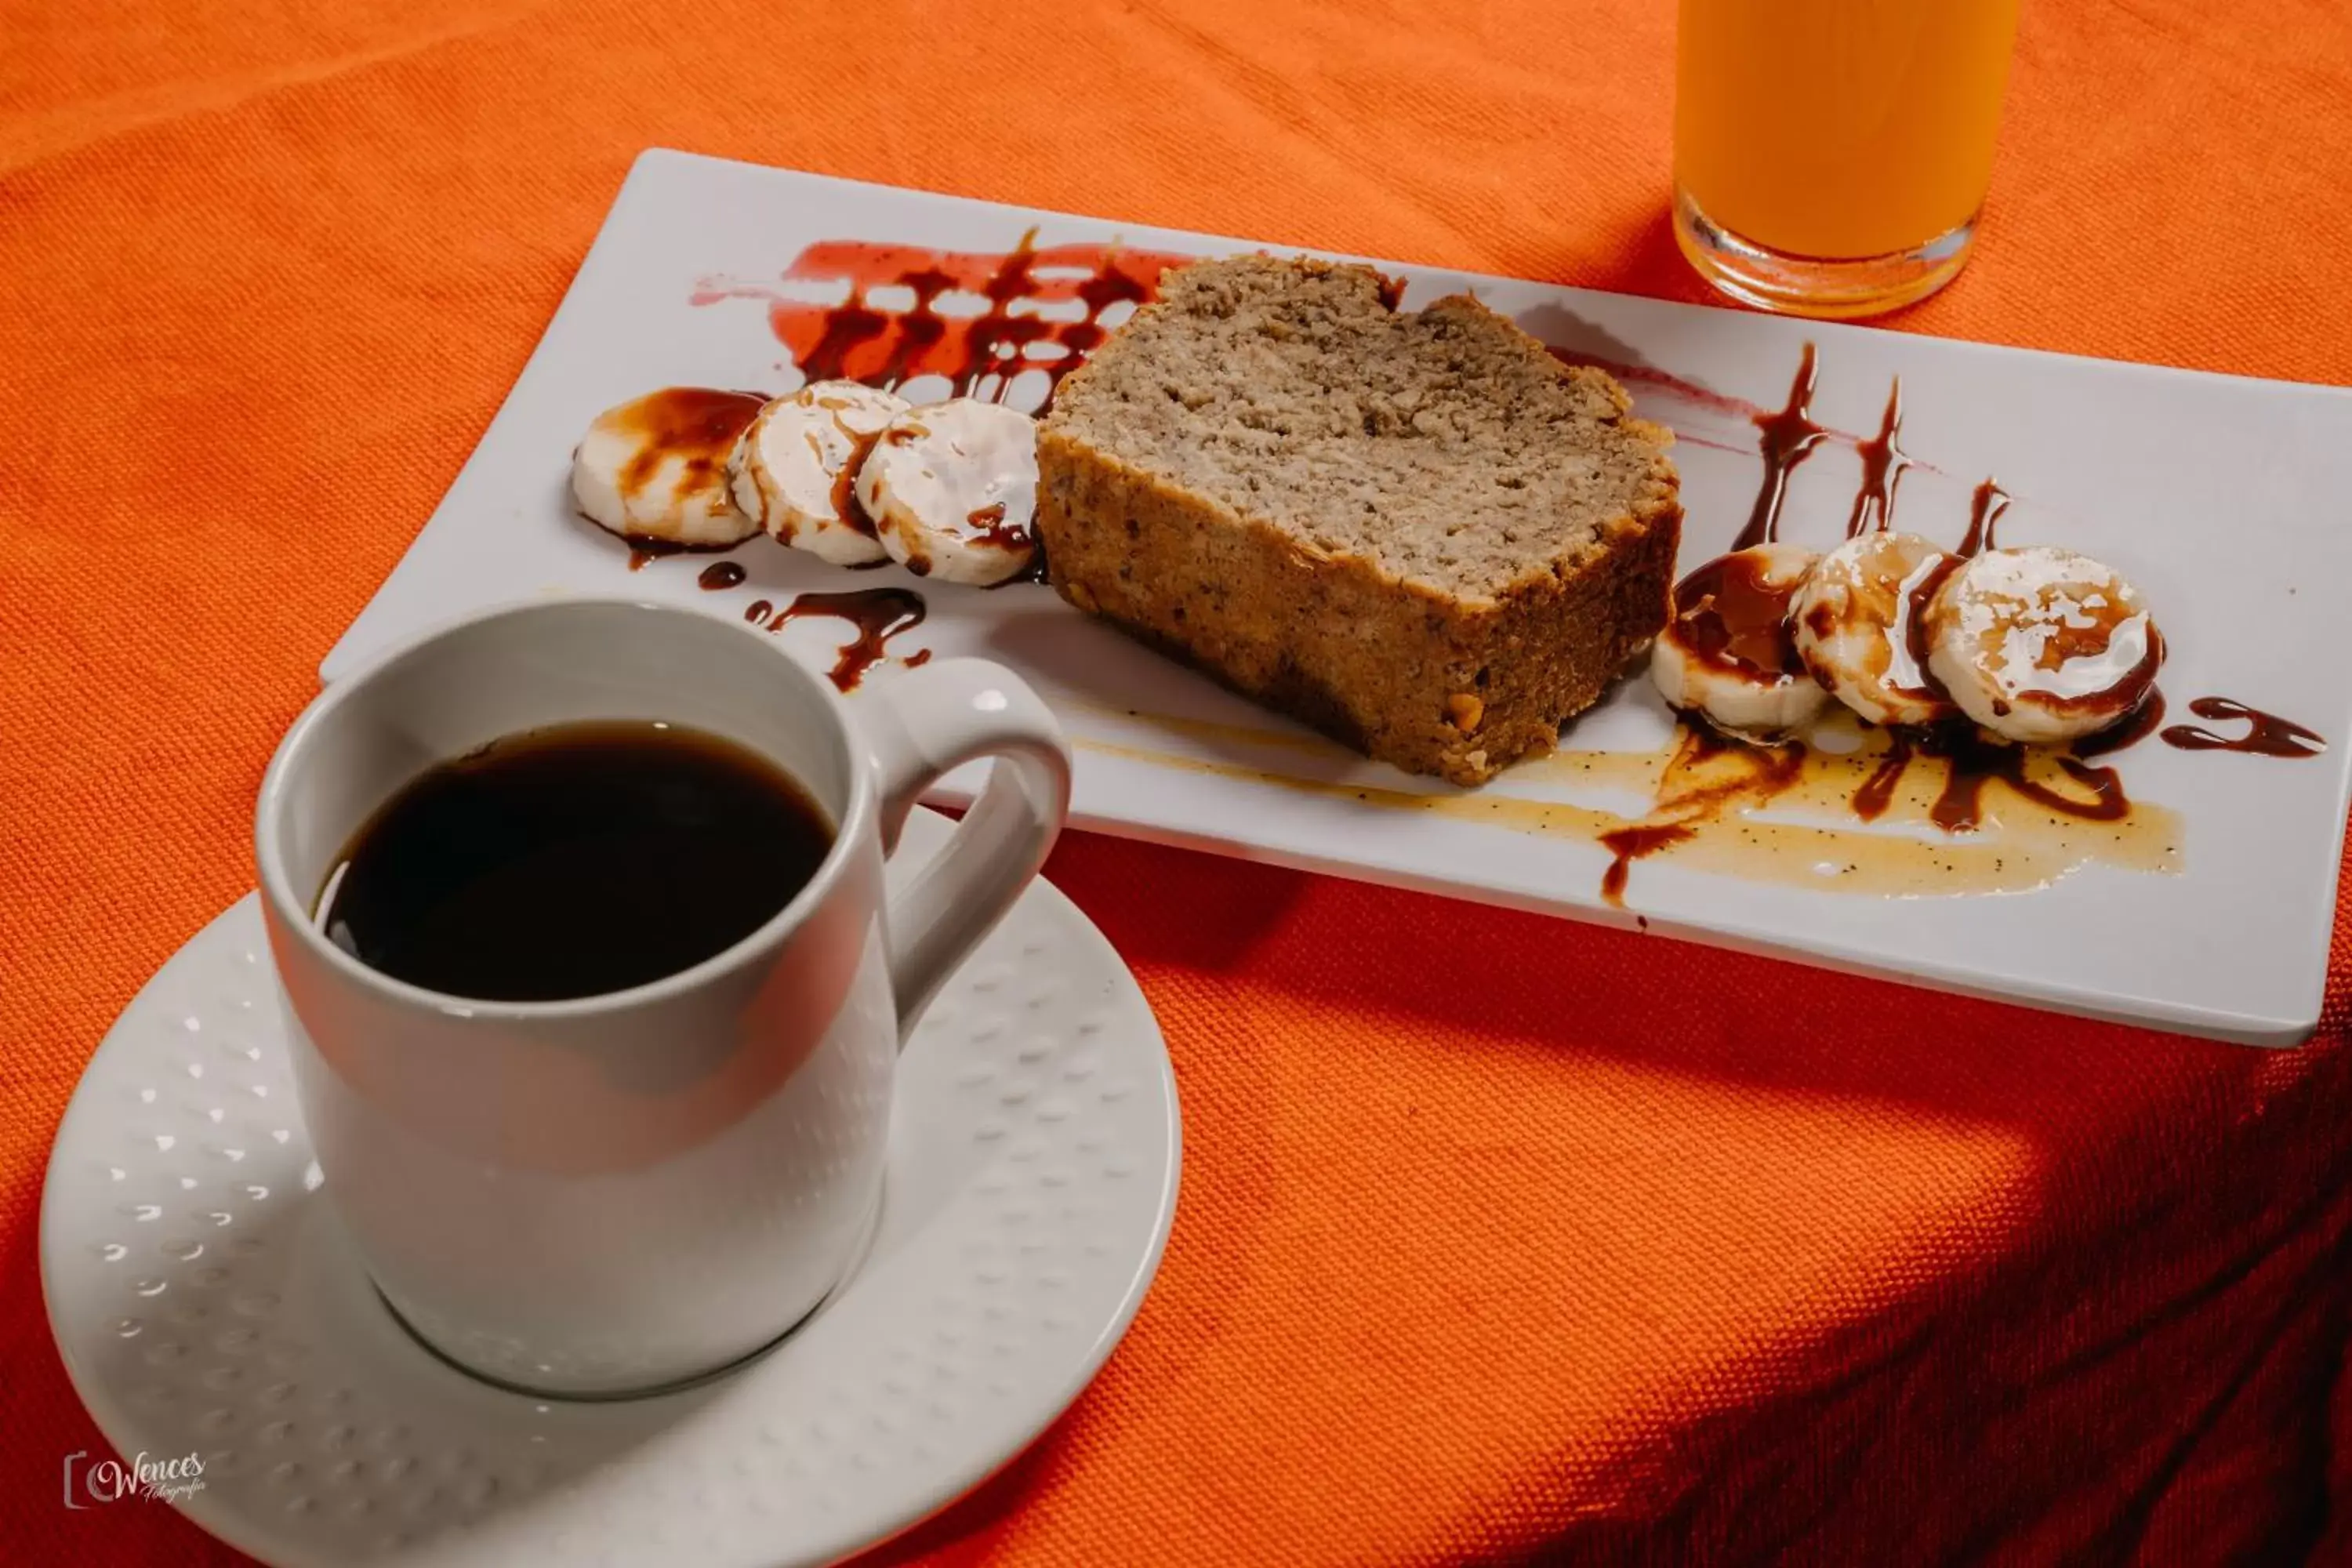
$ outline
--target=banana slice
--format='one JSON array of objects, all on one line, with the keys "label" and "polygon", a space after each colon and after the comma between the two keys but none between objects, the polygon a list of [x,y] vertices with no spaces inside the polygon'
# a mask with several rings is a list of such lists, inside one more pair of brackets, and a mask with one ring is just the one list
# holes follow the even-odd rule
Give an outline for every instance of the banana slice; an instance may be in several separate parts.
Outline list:
[{"label": "banana slice", "polygon": [[947,582],[986,586],[1007,581],[1028,566],[1035,552],[1034,523],[1037,481],[1034,420],[1024,413],[969,397],[910,409],[885,428],[858,474],[856,491],[888,555],[917,574]]},{"label": "banana slice", "polygon": [[592,423],[574,453],[570,484],[577,508],[589,521],[625,538],[697,548],[719,548],[738,542],[758,531],[758,523],[737,508],[730,493],[726,468],[729,453],[764,402],[755,395],[697,387],[669,387],[608,409]]},{"label": "banana slice", "polygon": [[1818,682],[1864,719],[1882,725],[1927,725],[1952,716],[1955,707],[1936,689],[1924,666],[1927,645],[1924,610],[1944,580],[1962,561],[1920,535],[1872,532],[1848,540],[1822,557],[1794,600],[1792,610],[1797,651]]},{"label": "banana slice", "polygon": [[728,460],[728,477],[734,503],[776,540],[838,565],[856,566],[881,563],[887,554],[856,495],[855,479],[882,430],[910,405],[895,395],[846,381],[817,382],[767,403],[736,443]]},{"label": "banana slice", "polygon": [[1831,697],[1809,674],[1796,648],[1790,608],[1816,561],[1815,553],[1792,545],[1767,544],[1727,554],[1699,567],[1675,587],[1675,617],[1655,641],[1651,666],[1653,679],[1670,707],[1700,714],[1721,729],[1768,735],[1801,728],[1825,710]]},{"label": "banana slice", "polygon": [[2083,554],[2050,546],[1987,551],[1953,574],[1926,610],[1930,670],[1967,716],[1987,731],[2020,743],[2050,743],[2079,738],[2106,728],[2132,712],[2147,694],[2165,657],[2162,638],[2137,590],[2114,570]]}]

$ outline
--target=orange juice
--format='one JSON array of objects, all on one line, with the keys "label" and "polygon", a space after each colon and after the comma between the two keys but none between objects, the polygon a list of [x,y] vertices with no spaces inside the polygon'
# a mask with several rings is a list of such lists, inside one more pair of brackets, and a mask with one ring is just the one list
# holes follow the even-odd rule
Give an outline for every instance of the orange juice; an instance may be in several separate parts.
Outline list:
[{"label": "orange juice", "polygon": [[1685,196],[1716,226],[1746,242],[1796,258],[1850,259],[1907,252],[1969,225],[1984,201],[2019,0],[1680,0],[1675,139],[1675,178]]}]

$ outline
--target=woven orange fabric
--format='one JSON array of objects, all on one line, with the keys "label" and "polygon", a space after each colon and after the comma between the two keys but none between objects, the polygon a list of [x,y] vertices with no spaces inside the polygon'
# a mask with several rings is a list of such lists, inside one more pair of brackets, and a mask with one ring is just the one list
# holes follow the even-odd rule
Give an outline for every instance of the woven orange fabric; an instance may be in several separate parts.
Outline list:
[{"label": "woven orange fabric", "polygon": [[[1050,868],[1133,963],[1166,1026],[1185,1103],[1187,1184],[1160,1282],[1096,1388],[1007,1476],[884,1554],[891,1561],[1415,1563],[1535,1559],[2280,1559],[2320,1542],[2352,1555],[2352,1395],[2343,1380],[2352,1165],[2352,950],[2340,912],[2326,1029],[2305,1050],[2267,1055],[1921,994],[1654,940],[1076,835]],[[0,7],[0,1554],[24,1563],[233,1560],[160,1506],[62,1512],[59,1456],[100,1445],[49,1347],[37,1286],[36,1200],[55,1123],[89,1052],[142,978],[250,882],[246,824],[259,769],[329,646],[405,547],[520,368],[635,152],[656,143],[949,192],[1696,300],[1666,229],[1673,7],[1661,0],[1151,0],[817,3],[814,0],[120,0],[53,7]],[[1958,287],[1894,327],[2272,376],[2352,382],[2352,14],[2335,0],[2029,5],[1984,250]]]}]

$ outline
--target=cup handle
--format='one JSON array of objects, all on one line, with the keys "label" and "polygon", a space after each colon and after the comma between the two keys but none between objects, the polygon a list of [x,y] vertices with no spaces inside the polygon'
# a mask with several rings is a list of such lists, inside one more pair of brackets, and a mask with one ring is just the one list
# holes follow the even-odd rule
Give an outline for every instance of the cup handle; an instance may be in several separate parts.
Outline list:
[{"label": "cup handle", "polygon": [[886,918],[901,1046],[945,978],[1006,912],[1045,860],[1067,815],[1071,784],[1070,754],[1060,727],[1042,700],[1013,672],[991,661],[960,658],[923,666],[864,692],[854,707],[879,774],[881,839],[885,856],[894,853],[907,816],[922,791],[952,768],[986,755],[996,758],[987,785],[960,823],[947,846],[887,907]]}]

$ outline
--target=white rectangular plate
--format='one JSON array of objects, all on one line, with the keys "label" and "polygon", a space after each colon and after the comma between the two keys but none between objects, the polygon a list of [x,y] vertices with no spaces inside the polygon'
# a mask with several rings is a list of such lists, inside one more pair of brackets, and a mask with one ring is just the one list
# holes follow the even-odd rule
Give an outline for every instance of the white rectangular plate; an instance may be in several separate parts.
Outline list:
[{"label": "white rectangular plate", "polygon": [[[1024,671],[1055,705],[1078,747],[1076,821],[1086,826],[1663,932],[1948,989],[2257,1043],[2292,1044],[2311,1031],[2320,1005],[2352,764],[2352,658],[2338,596],[2352,577],[2352,393],[2072,358],[1391,265],[1412,307],[1466,289],[1559,348],[1663,371],[1722,396],[1696,399],[1655,378],[1632,381],[1640,412],[1676,427],[1686,521],[1683,567],[1721,551],[1746,518],[1762,470],[1746,405],[1779,406],[1807,341],[1820,345],[1816,419],[1840,432],[1874,432],[1894,378],[1904,387],[1904,447],[1920,461],[1899,489],[1899,526],[1957,541],[1977,481],[1994,475],[2015,500],[2001,542],[2063,543],[2119,566],[2150,599],[2171,647],[2161,682],[2179,721],[2190,697],[2225,694],[2315,728],[2330,745],[2315,761],[2184,752],[2148,739],[2116,757],[2132,798],[2178,814],[2175,869],[2137,871],[2093,859],[2045,885],[1996,895],[1840,893],[1827,860],[1815,885],[1724,873],[1665,854],[1635,864],[1622,909],[1600,897],[1611,855],[1586,832],[1537,832],[1400,805],[1396,795],[1457,793],[1341,752],[1081,616],[1040,585],[990,592],[921,584],[930,617],[892,650],[993,656]],[[753,599],[912,579],[895,569],[853,575],[757,539],[735,552],[750,578],[723,593],[697,587],[705,557],[665,558],[632,574],[625,551],[570,510],[568,455],[588,422],[604,407],[668,384],[786,390],[800,380],[763,302],[813,242],[852,239],[977,254],[1091,241],[1201,256],[1255,248],[1245,241],[1145,228],[652,151],[640,158],[540,346],[476,451],[396,571],[324,661],[325,679],[415,630],[479,606],[554,594],[625,591],[739,616]],[[1782,537],[1823,549],[1842,536],[1861,469],[1853,442],[1831,440],[1791,475]],[[1635,679],[1572,726],[1561,744],[1588,752],[1654,752],[1672,730],[1647,681]],[[1557,763],[1507,773],[1477,799],[1589,802],[1636,817],[1645,801],[1586,792]],[[840,622],[806,617],[779,635],[783,646],[822,666],[846,635]],[[969,770],[940,798],[968,798]]]}]

